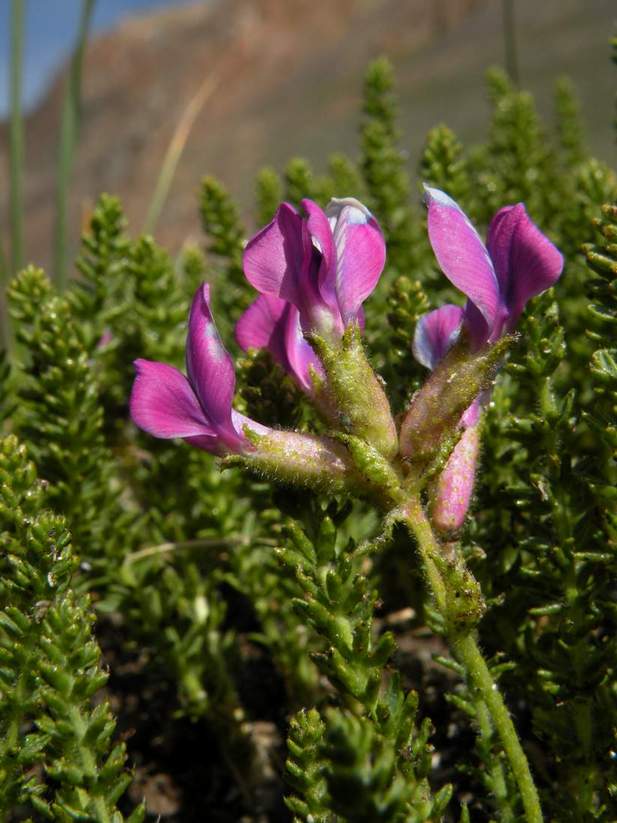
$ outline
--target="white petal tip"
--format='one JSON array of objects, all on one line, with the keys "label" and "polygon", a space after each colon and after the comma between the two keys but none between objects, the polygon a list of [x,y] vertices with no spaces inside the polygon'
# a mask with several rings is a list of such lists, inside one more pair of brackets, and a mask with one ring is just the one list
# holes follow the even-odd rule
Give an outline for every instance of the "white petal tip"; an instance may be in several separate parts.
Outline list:
[{"label": "white petal tip", "polygon": [[459,209],[458,204],[446,193],[439,189],[423,184],[425,195],[425,200],[428,204],[429,201],[434,201],[442,205],[452,207]]},{"label": "white petal tip", "polygon": [[326,215],[330,218],[337,218],[345,208],[349,210],[346,213],[346,218],[349,223],[358,224],[365,224],[372,218],[372,214],[368,208],[356,198],[349,197],[343,198],[332,198],[328,204],[326,211]]}]

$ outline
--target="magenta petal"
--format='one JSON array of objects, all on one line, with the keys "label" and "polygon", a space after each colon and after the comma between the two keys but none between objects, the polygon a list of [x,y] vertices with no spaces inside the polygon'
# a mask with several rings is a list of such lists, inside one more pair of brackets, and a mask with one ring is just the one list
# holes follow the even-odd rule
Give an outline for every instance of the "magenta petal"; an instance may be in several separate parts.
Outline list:
[{"label": "magenta petal", "polygon": [[259,423],[248,417],[234,410],[232,412],[232,418],[235,429],[240,433],[243,432],[244,426],[256,434],[263,436],[271,434],[273,430],[271,428]]},{"label": "magenta petal", "polygon": [[366,321],[365,312],[362,306],[358,311],[356,319],[360,330],[363,334],[366,327]]},{"label": "magenta petal", "polygon": [[260,295],[241,317],[236,326],[236,337],[241,347],[245,350],[252,348],[263,348],[269,351],[273,357],[296,381],[303,390],[309,392],[312,388],[310,373],[311,365],[318,373],[322,373],[321,364],[302,332],[299,310],[290,303],[269,295]]},{"label": "magenta petal", "polygon": [[[232,410],[232,420],[234,429],[238,436],[243,438],[241,450],[244,452],[250,452],[255,448],[244,437],[243,431],[245,426],[255,433],[262,436],[270,434],[273,430],[258,423],[234,410]],[[196,436],[184,438],[189,444],[213,454],[222,455],[226,454],[230,450],[219,436],[212,437],[208,436]]]},{"label": "magenta petal", "polygon": [[209,285],[203,284],[197,291],[193,300],[190,312],[186,351],[186,358],[189,380],[214,431],[226,439],[232,448],[235,434],[231,420],[231,409],[235,386],[235,376],[232,358],[223,346],[213,320],[209,304]]},{"label": "magenta petal", "polygon": [[294,306],[289,305],[285,318],[285,350],[287,363],[286,368],[294,377],[303,391],[310,393],[313,388],[311,373],[312,368],[318,374],[323,376],[323,368],[317,356],[310,345],[305,339],[302,331],[299,312]]},{"label": "magenta petal", "polygon": [[425,186],[428,209],[428,229],[430,242],[440,267],[449,280],[474,303],[486,321],[486,339],[493,338],[495,329],[500,328],[507,310],[501,298],[498,281],[488,252],[477,232],[455,201],[442,191]]},{"label": "magenta petal", "polygon": [[361,305],[372,292],[376,286],[384,267],[386,254],[385,242],[378,223],[365,206],[353,198],[332,199],[326,210],[331,225],[336,253],[336,292],[341,315],[345,325],[357,318]]},{"label": "magenta petal", "polygon": [[[322,208],[311,199],[302,199],[302,205],[307,215],[307,225],[312,241],[318,248],[322,256],[322,264],[320,270],[320,290],[325,289],[324,299],[328,301],[328,294],[335,295],[335,249],[331,226],[328,217]],[[332,283],[329,277],[332,272]]]},{"label": "magenta petal", "polygon": [[261,293],[275,295],[298,305],[302,298],[297,289],[306,245],[301,218],[290,204],[284,203],[279,206],[272,221],[249,241],[244,252],[243,265],[247,280]]},{"label": "magenta petal", "polygon": [[488,342],[495,342],[503,332],[503,328],[508,315],[504,312],[500,318],[496,319],[492,329],[490,329],[484,316],[476,305],[471,300],[467,300],[464,309],[464,324],[469,336],[472,350],[476,351],[481,348]]},{"label": "magenta petal", "polygon": [[443,358],[459,336],[464,313],[462,308],[450,303],[422,316],[416,326],[413,343],[413,353],[416,360],[426,367],[432,370]]},{"label": "magenta petal", "polygon": [[482,409],[489,403],[491,391],[486,390],[481,393],[465,411],[462,416],[460,423],[464,428],[468,428],[477,424],[480,418]]},{"label": "magenta petal", "polygon": [[528,300],[553,286],[560,276],[563,268],[563,257],[556,247],[539,229],[529,217],[523,204],[503,208],[497,213],[491,222],[488,233],[488,248],[494,262],[501,289],[509,311],[508,328],[514,327]]},{"label": "magenta petal", "polygon": [[276,362],[284,366],[286,361],[285,350],[283,315],[288,303],[280,298],[270,295],[260,295],[243,314],[236,324],[235,333],[236,339],[241,348],[246,351],[251,348],[269,350]]},{"label": "magenta petal", "polygon": [[133,386],[130,399],[130,411],[132,419],[138,427],[157,437],[167,439],[179,437],[184,438],[196,436],[214,438],[215,432],[205,417],[199,401],[185,376],[177,369],[167,364],[141,359],[134,361],[137,373]]},{"label": "magenta petal", "polygon": [[227,453],[228,450],[222,441],[218,436],[212,436],[203,435],[183,438],[185,441],[192,446],[199,448],[209,453],[221,456]]}]

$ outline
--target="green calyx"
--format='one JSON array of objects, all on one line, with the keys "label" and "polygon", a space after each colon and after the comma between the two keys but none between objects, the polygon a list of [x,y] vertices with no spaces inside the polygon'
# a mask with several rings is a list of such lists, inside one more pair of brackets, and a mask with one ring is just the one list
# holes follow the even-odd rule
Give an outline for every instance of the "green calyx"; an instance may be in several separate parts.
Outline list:
[{"label": "green calyx", "polygon": [[491,347],[474,354],[469,351],[468,342],[464,337],[455,345],[436,368],[423,386],[414,396],[402,422],[400,434],[401,454],[411,462],[424,468],[436,461],[441,462],[443,445],[449,441],[454,445],[453,437],[463,413],[480,393],[489,388],[504,357],[515,338],[507,335]]},{"label": "green calyx", "polygon": [[344,445],[332,438],[293,431],[271,430],[265,435],[256,433],[245,427],[245,436],[255,448],[242,454],[228,455],[221,460],[224,466],[239,465],[266,479],[330,494],[345,493],[365,493],[365,484]]},{"label": "green calyx", "polygon": [[310,334],[310,341],[321,360],[328,380],[322,390],[329,395],[331,405],[336,411],[337,424],[344,433],[363,439],[386,458],[393,458],[399,450],[396,427],[390,411],[389,403],[380,380],[373,370],[366,357],[358,325],[352,322],[346,329],[341,339],[334,342],[328,341],[316,333]]},{"label": "green calyx", "polygon": [[400,479],[392,463],[385,458],[375,447],[363,440],[352,435],[338,434],[337,439],[344,443],[356,467],[372,497],[387,511],[391,510],[400,502],[403,492]]},{"label": "green calyx", "polygon": [[480,585],[460,556],[460,552],[456,549],[450,553],[441,555],[434,558],[445,585],[446,599],[446,606],[444,616],[448,626],[448,634],[467,634],[476,627],[484,615],[486,608]]}]

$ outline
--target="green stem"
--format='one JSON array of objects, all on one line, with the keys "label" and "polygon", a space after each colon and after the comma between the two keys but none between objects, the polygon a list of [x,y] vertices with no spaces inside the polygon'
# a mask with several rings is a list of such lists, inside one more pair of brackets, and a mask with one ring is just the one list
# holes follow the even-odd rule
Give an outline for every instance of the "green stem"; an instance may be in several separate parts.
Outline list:
[{"label": "green stem", "polygon": [[449,626],[448,613],[448,585],[441,573],[437,561],[443,554],[419,499],[415,497],[406,507],[406,522],[416,539],[427,577],[438,609],[444,620],[452,653],[463,666],[470,682],[477,690],[485,704],[510,764],[511,769],[519,789],[528,823],[542,823],[543,816],[538,795],[527,760],[505,702],[473,636],[469,633],[454,632]]},{"label": "green stem", "polygon": [[[495,798],[495,804],[500,816],[500,823],[512,823],[514,816],[511,804],[508,795],[508,788],[502,763],[498,758],[494,757],[490,766],[490,782]],[[475,702],[477,720],[481,738],[489,749],[493,746],[494,730],[489,710],[483,699],[478,698]]]},{"label": "green stem", "polygon": [[56,219],[54,243],[54,270],[58,289],[63,290],[66,284],[67,270],[67,226],[68,192],[78,134],[80,106],[82,68],[90,21],[96,0],[83,0],[77,41],[72,57],[69,77],[63,103],[59,156],[56,204]]},{"label": "green stem", "polygon": [[538,793],[533,780],[527,759],[520,742],[511,717],[495,681],[492,676],[475,640],[471,635],[457,637],[451,641],[451,648],[454,655],[464,667],[469,678],[484,700],[509,761],[514,777],[518,785],[527,819],[529,823],[542,823],[543,819]]},{"label": "green stem", "polygon": [[425,573],[439,613],[445,615],[447,607],[447,591],[445,583],[434,559],[441,554],[440,546],[434,535],[432,528],[424,513],[421,503],[419,499],[413,499],[406,505],[407,523],[416,538],[418,549],[421,555]]},{"label": "green stem", "polygon": [[12,273],[14,274],[23,266],[23,195],[22,182],[24,155],[24,146],[23,123],[21,107],[22,68],[23,62],[24,0],[11,0],[11,51],[10,74],[10,210],[11,232],[11,255]]}]

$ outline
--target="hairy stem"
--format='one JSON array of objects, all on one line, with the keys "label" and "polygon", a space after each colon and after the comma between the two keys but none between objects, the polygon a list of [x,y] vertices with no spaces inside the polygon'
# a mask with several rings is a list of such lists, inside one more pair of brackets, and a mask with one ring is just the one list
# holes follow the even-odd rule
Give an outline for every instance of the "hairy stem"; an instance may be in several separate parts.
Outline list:
[{"label": "hairy stem", "polygon": [[421,556],[425,574],[436,605],[440,613],[445,616],[447,607],[447,591],[445,582],[435,562],[435,558],[439,556],[441,552],[440,546],[426,517],[419,499],[412,499],[406,506],[407,524],[416,539],[419,552]]},{"label": "hairy stem", "polygon": [[415,536],[427,579],[438,610],[444,619],[450,647],[454,656],[463,666],[470,682],[477,690],[488,710],[494,727],[500,739],[519,789],[528,823],[542,823],[543,817],[537,790],[533,780],[528,762],[505,702],[472,634],[452,630],[448,616],[448,584],[441,573],[438,561],[442,554],[440,545],[434,534],[420,501],[417,497],[406,506],[406,522],[411,533]]},{"label": "hairy stem", "polygon": [[508,759],[515,779],[518,785],[527,819],[531,823],[542,823],[543,817],[537,790],[534,783],[526,756],[523,750],[511,717],[501,693],[489,670],[476,641],[471,635],[456,637],[451,642],[451,648],[454,655],[464,667],[470,680],[480,693],[487,707]]},{"label": "hairy stem", "polygon": [[[502,763],[496,757],[490,768],[490,779],[495,798],[495,804],[499,812],[501,823],[512,823],[514,819],[514,814],[508,794],[508,789]],[[478,725],[480,736],[488,747],[492,745],[494,730],[490,713],[486,704],[482,698],[478,696],[475,702]]]}]

